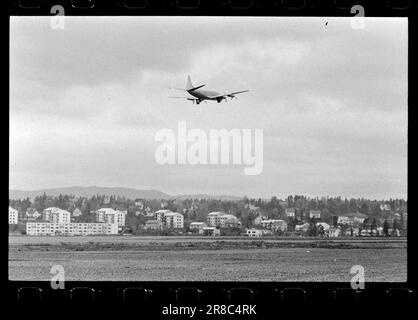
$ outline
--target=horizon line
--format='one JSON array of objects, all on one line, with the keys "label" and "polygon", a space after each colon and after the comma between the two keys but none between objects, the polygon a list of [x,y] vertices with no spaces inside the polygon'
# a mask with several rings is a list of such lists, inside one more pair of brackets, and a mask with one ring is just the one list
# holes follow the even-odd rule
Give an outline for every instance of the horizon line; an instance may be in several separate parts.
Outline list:
[{"label": "horizon line", "polygon": [[[376,197],[363,196],[359,196],[355,197],[354,196],[332,195],[316,195],[300,193],[291,193],[287,195],[282,197],[278,195],[264,196],[233,195],[229,194],[214,194],[206,192],[193,193],[187,192],[180,194],[173,194],[153,188],[145,189],[134,187],[112,186],[113,187],[105,186],[101,186],[95,185],[83,186],[78,185],[74,186],[54,187],[43,188],[28,190],[21,189],[15,188],[9,188],[9,196],[11,191],[26,192],[35,192],[53,190],[59,189],[80,188],[89,188],[122,189],[129,189],[137,191],[153,191],[157,192],[162,193],[170,197],[175,197],[194,196],[205,195],[213,197],[229,197],[240,198],[242,199],[246,197],[250,199],[270,199],[274,197],[278,199],[286,199],[290,196],[304,196],[311,199],[319,198],[319,199],[324,197],[329,198],[356,199],[364,199],[378,201],[386,201],[391,199],[394,200],[399,199],[407,201],[408,197],[404,197],[400,198],[390,196],[386,198],[377,199]],[[154,198],[157,199],[163,199],[161,198]]]}]

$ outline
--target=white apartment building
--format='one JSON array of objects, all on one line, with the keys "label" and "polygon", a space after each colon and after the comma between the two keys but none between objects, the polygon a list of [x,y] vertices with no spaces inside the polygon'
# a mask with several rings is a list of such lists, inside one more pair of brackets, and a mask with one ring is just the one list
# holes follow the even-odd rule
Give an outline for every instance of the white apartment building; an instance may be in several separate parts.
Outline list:
[{"label": "white apartment building", "polygon": [[236,227],[240,225],[241,223],[237,217],[231,214],[225,214],[221,216],[220,217],[220,225],[221,227],[225,227],[230,226],[228,227],[234,226]]},{"label": "white apartment building", "polygon": [[18,224],[18,210],[15,209],[10,206],[9,207],[9,224]]},{"label": "white apartment building", "polygon": [[102,208],[96,211],[96,221],[99,222],[103,222],[113,224],[115,223],[119,226],[125,226],[125,217],[127,213],[126,211],[118,211],[111,208]]},{"label": "white apartment building", "polygon": [[182,229],[184,226],[184,218],[182,214],[175,212],[169,212],[164,215],[164,225],[166,228],[173,229]]},{"label": "white apartment building", "polygon": [[26,225],[26,231],[27,235],[47,235],[51,236],[58,235],[66,235],[71,236],[82,235],[80,236],[89,235],[113,235],[118,233],[118,224],[100,223],[63,223],[41,222],[28,222]]},{"label": "white apartment building", "polygon": [[157,210],[153,215],[157,221],[164,221],[164,218],[167,213],[171,213],[172,211],[164,209],[160,209],[162,210]]},{"label": "white apartment building", "polygon": [[54,223],[64,224],[65,223],[70,223],[71,219],[71,216],[70,212],[61,209],[56,207],[50,207],[43,210],[43,220],[48,221]]},{"label": "white apartment building", "polygon": [[52,212],[54,212],[61,209],[58,208],[56,207],[49,207],[45,209],[42,212],[42,219],[46,221],[50,221]]},{"label": "white apartment building", "polygon": [[162,223],[163,228],[174,229],[182,229],[184,226],[184,217],[181,213],[169,211],[171,210],[162,209],[155,212],[154,216],[156,220]]},{"label": "white apartment building", "polygon": [[224,214],[221,212],[210,212],[207,216],[207,225],[210,226],[215,226],[217,225],[219,220],[218,216]]},{"label": "white apartment building", "polygon": [[231,214],[227,214],[220,212],[212,212],[208,214],[207,218],[207,222],[208,226],[215,226],[224,227],[228,224],[239,224],[239,221],[237,217]]}]

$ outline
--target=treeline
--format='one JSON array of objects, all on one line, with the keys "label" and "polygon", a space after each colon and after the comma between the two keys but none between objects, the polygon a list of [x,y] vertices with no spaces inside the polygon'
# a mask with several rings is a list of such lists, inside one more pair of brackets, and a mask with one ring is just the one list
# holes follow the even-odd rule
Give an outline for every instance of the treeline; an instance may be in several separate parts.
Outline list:
[{"label": "treeline", "polygon": [[[182,213],[185,218],[185,224],[189,221],[205,221],[208,213],[214,211],[221,211],[232,214],[241,219],[243,226],[250,225],[256,216],[260,213],[272,219],[286,219],[285,208],[295,208],[297,217],[307,218],[310,210],[321,210],[321,219],[328,220],[333,216],[354,212],[359,212],[367,215],[371,218],[384,219],[393,212],[407,212],[407,201],[403,199],[390,199],[386,201],[369,200],[364,198],[354,199],[335,197],[312,198],[301,195],[291,195],[284,199],[273,197],[269,200],[261,199],[253,199],[246,197],[238,201],[205,199],[141,200],[139,205],[134,202],[136,200],[114,195],[112,196],[96,195],[90,198],[84,197],[76,197],[72,195],[60,195],[55,197],[44,194],[33,199],[9,200],[9,205],[18,210],[21,217],[25,215],[27,208],[35,208],[40,214],[46,207],[58,207],[71,212],[77,208],[81,210],[82,216],[78,217],[79,222],[90,222],[95,221],[95,211],[103,207],[110,207],[121,210],[127,210],[128,214],[127,218],[137,225],[141,223],[146,212],[153,212],[162,208]],[[381,210],[382,205],[388,205],[391,210]]]}]

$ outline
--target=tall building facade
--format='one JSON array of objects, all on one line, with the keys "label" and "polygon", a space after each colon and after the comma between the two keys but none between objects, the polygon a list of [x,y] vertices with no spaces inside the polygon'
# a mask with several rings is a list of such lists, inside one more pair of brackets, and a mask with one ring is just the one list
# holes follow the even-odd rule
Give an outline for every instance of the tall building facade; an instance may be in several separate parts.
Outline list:
[{"label": "tall building facade", "polygon": [[119,226],[125,226],[125,218],[127,213],[128,212],[124,211],[115,210],[111,208],[102,208],[96,211],[96,221],[99,222],[103,222],[113,224],[115,223]]},{"label": "tall building facade", "polygon": [[240,223],[237,217],[231,214],[227,214],[222,212],[212,212],[208,214],[207,218],[207,222],[208,226],[219,227],[223,227],[236,225],[236,227]]},{"label": "tall building facade", "polygon": [[18,210],[15,209],[10,206],[9,207],[9,224],[18,224]]},{"label": "tall building facade", "polygon": [[44,208],[42,216],[43,220],[48,221],[54,223],[61,223],[59,224],[66,223],[70,223],[71,221],[71,216],[70,212],[56,207],[50,207],[45,209]]},{"label": "tall building facade", "polygon": [[172,229],[183,229],[184,225],[184,217],[182,214],[168,210],[159,210],[154,213],[156,220],[162,223],[163,228]]}]

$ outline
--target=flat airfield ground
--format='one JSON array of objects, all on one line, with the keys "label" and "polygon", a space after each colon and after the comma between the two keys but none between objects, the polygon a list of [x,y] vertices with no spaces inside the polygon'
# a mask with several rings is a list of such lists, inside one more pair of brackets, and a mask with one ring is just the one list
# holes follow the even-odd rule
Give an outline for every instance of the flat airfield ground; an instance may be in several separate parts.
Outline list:
[{"label": "flat airfield ground", "polygon": [[9,235],[9,280],[20,280],[51,281],[50,269],[54,265],[63,265],[66,281],[326,281],[349,282],[352,277],[350,270],[353,265],[360,265],[364,267],[367,282],[385,281],[402,282],[407,281],[407,246],[406,239],[392,238],[349,238],[345,239],[273,238],[219,237],[162,237],[138,236],[46,237],[17,236]]}]

